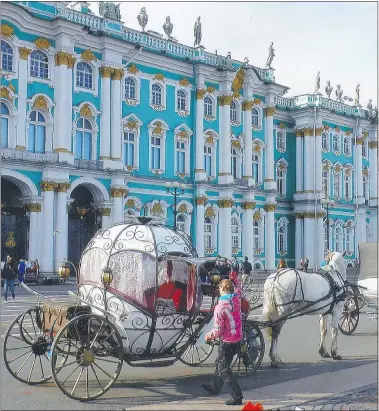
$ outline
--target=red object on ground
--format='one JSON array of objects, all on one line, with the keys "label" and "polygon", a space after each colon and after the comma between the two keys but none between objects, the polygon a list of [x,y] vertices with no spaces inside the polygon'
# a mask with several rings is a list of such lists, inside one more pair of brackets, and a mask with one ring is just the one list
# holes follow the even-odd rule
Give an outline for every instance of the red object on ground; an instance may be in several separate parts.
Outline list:
[{"label": "red object on ground", "polygon": [[249,411],[264,410],[264,409],[261,403],[254,404],[249,401],[248,401],[242,409],[242,411]]}]

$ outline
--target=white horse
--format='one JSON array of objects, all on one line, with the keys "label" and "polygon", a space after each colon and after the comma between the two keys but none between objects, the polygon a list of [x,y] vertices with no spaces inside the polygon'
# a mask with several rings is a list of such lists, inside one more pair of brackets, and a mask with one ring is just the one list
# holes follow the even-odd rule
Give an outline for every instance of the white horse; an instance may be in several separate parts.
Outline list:
[{"label": "white horse", "polygon": [[342,359],[338,353],[337,340],[339,322],[344,303],[342,287],[346,278],[346,268],[343,254],[338,252],[329,253],[329,264],[323,268],[332,278],[331,282],[323,276],[316,273],[308,273],[293,269],[281,269],[269,275],[265,282],[264,287],[263,310],[259,321],[270,323],[277,321],[274,325],[267,327],[269,341],[271,342],[270,351],[271,367],[277,367],[282,362],[279,356],[277,345],[280,332],[287,318],[293,314],[320,314],[320,324],[321,340],[319,353],[322,357],[331,358],[325,347],[325,337],[327,332],[326,315],[332,313],[332,335],[331,354],[333,359],[338,360]]}]

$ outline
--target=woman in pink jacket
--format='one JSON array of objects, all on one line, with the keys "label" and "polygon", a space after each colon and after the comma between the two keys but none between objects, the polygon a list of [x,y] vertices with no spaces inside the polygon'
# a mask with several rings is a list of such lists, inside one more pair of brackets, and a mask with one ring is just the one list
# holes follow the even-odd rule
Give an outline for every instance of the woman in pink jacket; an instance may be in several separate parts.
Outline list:
[{"label": "woman in pink jacket", "polygon": [[234,355],[238,354],[242,333],[241,298],[241,289],[238,277],[236,272],[232,271],[230,274],[230,279],[225,279],[220,282],[220,297],[214,312],[214,327],[205,337],[206,342],[210,342],[219,338],[220,342],[218,356],[216,360],[216,369],[213,377],[213,381],[211,385],[204,384],[203,388],[213,395],[218,395],[221,391],[225,381],[228,385],[232,398],[226,401],[226,405],[242,405],[242,400],[243,396],[239,384],[232,374],[231,365]]}]

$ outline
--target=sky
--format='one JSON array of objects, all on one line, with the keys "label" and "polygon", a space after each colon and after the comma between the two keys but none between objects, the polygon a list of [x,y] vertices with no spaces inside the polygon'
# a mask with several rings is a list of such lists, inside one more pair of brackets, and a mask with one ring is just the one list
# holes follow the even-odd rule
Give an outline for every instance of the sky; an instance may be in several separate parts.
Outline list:
[{"label": "sky", "polygon": [[[162,26],[166,17],[170,16],[174,27],[172,35],[182,44],[193,45],[193,27],[197,17],[201,15],[202,27],[202,43],[208,52],[216,52],[225,56],[230,50],[232,58],[242,61],[248,56],[250,64],[264,68],[267,58],[270,41],[274,42],[275,55],[272,66],[275,70],[276,82],[291,88],[285,97],[313,92],[318,71],[320,71],[321,86],[320,92],[325,96],[326,81],[330,80],[333,87],[332,98],[335,98],[336,85],[340,83],[345,95],[354,99],[356,84],[360,83],[360,102],[365,108],[369,99],[377,106],[377,56],[378,2],[372,2],[173,2],[121,2],[121,16],[125,26],[140,30],[137,18],[140,8],[145,7],[149,18],[146,30],[152,30],[164,34]],[[91,3],[91,10],[97,14],[98,10],[97,3]]]}]

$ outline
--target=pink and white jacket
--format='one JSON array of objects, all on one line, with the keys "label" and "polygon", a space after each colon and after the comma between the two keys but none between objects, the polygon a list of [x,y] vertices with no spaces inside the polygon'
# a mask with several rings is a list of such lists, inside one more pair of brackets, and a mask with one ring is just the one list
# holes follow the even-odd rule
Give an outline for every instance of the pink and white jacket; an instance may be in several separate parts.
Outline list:
[{"label": "pink and white jacket", "polygon": [[214,327],[205,337],[213,340],[219,338],[222,342],[229,343],[236,343],[242,340],[242,326],[241,303],[241,286],[236,272],[232,271],[230,274],[230,278],[233,282],[235,287],[235,292],[232,294],[226,294],[220,297],[214,311]]}]

